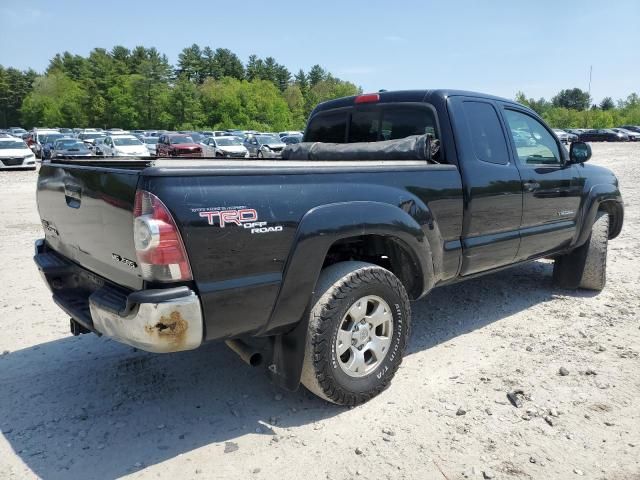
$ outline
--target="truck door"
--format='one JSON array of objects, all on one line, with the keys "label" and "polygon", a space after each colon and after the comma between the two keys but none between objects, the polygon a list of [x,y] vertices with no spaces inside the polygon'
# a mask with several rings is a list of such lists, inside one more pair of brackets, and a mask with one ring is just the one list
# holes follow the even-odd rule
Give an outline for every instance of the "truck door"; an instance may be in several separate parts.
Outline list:
[{"label": "truck door", "polygon": [[528,112],[511,105],[503,104],[502,111],[505,121],[509,129],[514,155],[514,160],[520,171],[524,194],[522,222],[520,231],[521,241],[516,260],[523,260],[561,249],[570,243],[575,232],[577,215],[579,209],[581,188],[576,167],[568,163],[568,155],[557,139],[545,125]]},{"label": "truck door", "polygon": [[496,268],[513,262],[520,244],[519,232],[522,212],[522,184],[519,172],[510,157],[504,126],[493,101],[482,98],[455,96],[448,100],[458,151],[459,165],[463,181],[465,203],[462,240],[463,254],[461,276]]}]

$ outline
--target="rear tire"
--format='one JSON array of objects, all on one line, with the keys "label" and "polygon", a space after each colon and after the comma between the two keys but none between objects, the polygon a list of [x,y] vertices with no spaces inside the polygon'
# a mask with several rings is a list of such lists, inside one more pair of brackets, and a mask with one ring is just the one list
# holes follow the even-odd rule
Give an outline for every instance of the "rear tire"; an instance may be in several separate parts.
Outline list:
[{"label": "rear tire", "polygon": [[311,392],[330,402],[341,405],[357,405],[365,402],[382,392],[390,383],[401,363],[409,336],[411,315],[408,297],[403,285],[393,273],[377,265],[351,261],[338,263],[324,269],[317,284],[311,311],[301,381]]},{"label": "rear tire", "polygon": [[606,265],[609,229],[609,217],[607,213],[599,212],[593,225],[591,233],[586,243],[569,253],[557,258],[554,263],[553,278],[555,285],[562,288],[574,289],[579,288],[600,291],[606,286]]}]

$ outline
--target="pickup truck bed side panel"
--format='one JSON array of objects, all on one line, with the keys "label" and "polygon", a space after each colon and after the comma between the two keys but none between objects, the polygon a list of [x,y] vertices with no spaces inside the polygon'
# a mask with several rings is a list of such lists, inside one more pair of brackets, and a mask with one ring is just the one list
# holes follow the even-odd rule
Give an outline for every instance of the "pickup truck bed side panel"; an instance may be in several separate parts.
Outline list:
[{"label": "pickup truck bed side panel", "polygon": [[[460,249],[455,247],[461,232],[462,209],[461,180],[456,167],[451,165],[373,167],[365,162],[359,167],[328,166],[321,170],[298,169],[296,173],[282,166],[285,162],[274,162],[273,166],[251,175],[216,175],[204,172],[196,176],[147,176],[142,179],[142,186],[160,197],[177,219],[191,264],[197,289],[202,299],[206,328],[205,339],[209,340],[232,337],[264,330],[269,322],[279,293],[289,295],[289,290],[280,290],[284,272],[293,252],[300,223],[307,212],[327,204],[343,204],[339,213],[333,214],[333,224],[325,223],[321,231],[308,233],[322,236],[329,232],[337,239],[336,231],[342,229],[359,236],[367,232],[391,235],[398,230],[408,231],[406,226],[393,226],[386,230],[383,224],[366,228],[368,216],[383,221],[383,213],[362,214],[361,207],[354,207],[354,213],[349,214],[349,202],[377,202],[391,206],[399,212],[396,218],[411,218],[419,226],[430,244],[435,266],[434,279],[449,278],[457,274]],[[281,305],[296,305],[288,310],[287,320],[299,321],[311,295],[313,286],[307,282],[296,289],[296,300],[284,296]],[[327,246],[323,243],[308,253],[310,265],[322,265]],[[220,224],[220,212],[249,212],[242,221]],[[344,224],[345,218],[353,224],[348,229]]]},{"label": "pickup truck bed side panel", "polygon": [[379,235],[393,238],[409,252],[417,272],[419,296],[432,287],[434,282],[433,258],[425,231],[433,226],[429,227],[429,211],[414,215],[425,224],[419,222],[403,210],[389,204],[362,201],[330,204],[317,207],[308,212],[301,221],[285,271],[284,280],[268,324],[263,328],[265,333],[286,325],[296,323],[302,316],[308,304],[323,265],[324,258],[332,244],[341,239],[363,235]]}]

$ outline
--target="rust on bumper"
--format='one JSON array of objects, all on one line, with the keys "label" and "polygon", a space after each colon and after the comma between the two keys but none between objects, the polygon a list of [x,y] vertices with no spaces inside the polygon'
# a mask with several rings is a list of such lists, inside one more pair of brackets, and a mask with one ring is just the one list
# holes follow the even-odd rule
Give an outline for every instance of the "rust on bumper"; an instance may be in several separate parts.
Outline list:
[{"label": "rust on bumper", "polygon": [[102,334],[121,342],[149,352],[162,353],[175,352],[197,348],[202,343],[203,333],[203,320],[200,302],[197,295],[193,294],[188,296],[160,303],[141,303],[126,317],[104,309],[97,304],[90,302],[91,315],[96,330]]}]

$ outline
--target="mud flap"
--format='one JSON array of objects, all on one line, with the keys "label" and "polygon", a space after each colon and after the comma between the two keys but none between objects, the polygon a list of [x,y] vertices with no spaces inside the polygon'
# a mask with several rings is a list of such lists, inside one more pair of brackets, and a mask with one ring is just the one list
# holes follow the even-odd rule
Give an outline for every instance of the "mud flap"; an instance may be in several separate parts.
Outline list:
[{"label": "mud flap", "polygon": [[272,337],[272,356],[271,360],[267,365],[267,370],[270,377],[273,382],[280,387],[290,391],[297,391],[300,385],[300,381],[304,359],[309,318],[308,312],[306,312],[302,319],[294,329],[286,333]]}]

